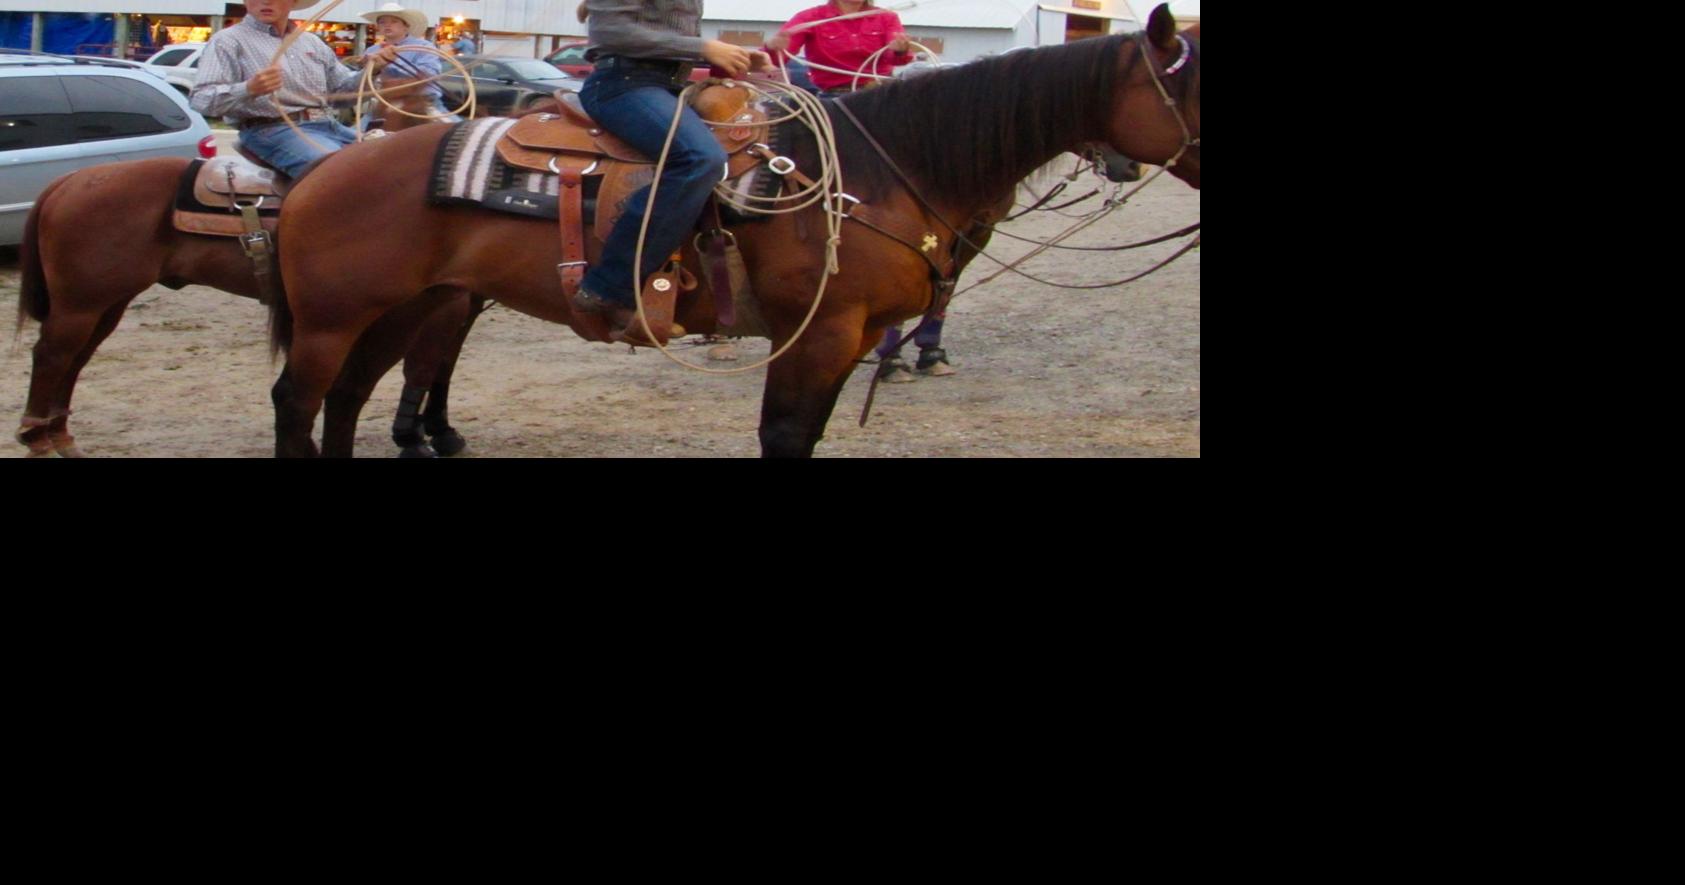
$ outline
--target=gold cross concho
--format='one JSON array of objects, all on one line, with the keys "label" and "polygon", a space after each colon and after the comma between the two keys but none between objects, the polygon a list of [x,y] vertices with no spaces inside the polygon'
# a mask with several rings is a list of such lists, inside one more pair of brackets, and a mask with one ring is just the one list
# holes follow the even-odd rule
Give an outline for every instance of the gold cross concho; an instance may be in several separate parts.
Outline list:
[{"label": "gold cross concho", "polygon": [[923,239],[923,244],[921,248],[921,252],[929,252],[936,248],[939,242],[937,236],[932,233],[927,233]]}]

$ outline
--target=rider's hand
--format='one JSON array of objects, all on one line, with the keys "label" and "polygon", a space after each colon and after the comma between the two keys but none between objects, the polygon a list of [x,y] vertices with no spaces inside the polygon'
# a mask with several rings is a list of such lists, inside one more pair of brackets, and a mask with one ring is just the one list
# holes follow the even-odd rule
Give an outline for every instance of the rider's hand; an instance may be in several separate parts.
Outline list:
[{"label": "rider's hand", "polygon": [[246,82],[248,96],[261,96],[275,92],[282,86],[282,72],[278,65],[263,69]]},{"label": "rider's hand", "polygon": [[716,40],[710,40],[705,43],[703,50],[704,58],[712,65],[725,71],[733,78],[741,78],[748,72],[751,60],[750,52],[742,47]]},{"label": "rider's hand", "polygon": [[788,48],[790,42],[790,38],[789,34],[781,31],[765,42],[765,45],[768,50],[775,51],[782,51]]},{"label": "rider's hand", "polygon": [[379,49],[367,55],[368,60],[375,65],[376,72],[396,60],[398,52],[395,46],[391,44],[382,44]]},{"label": "rider's hand", "polygon": [[768,72],[776,69],[771,57],[765,52],[758,50],[753,50],[749,53],[751,58],[749,70],[753,72]]},{"label": "rider's hand", "polygon": [[911,46],[911,42],[909,37],[904,32],[898,35],[888,44],[888,48],[892,51],[902,53],[910,52]]}]

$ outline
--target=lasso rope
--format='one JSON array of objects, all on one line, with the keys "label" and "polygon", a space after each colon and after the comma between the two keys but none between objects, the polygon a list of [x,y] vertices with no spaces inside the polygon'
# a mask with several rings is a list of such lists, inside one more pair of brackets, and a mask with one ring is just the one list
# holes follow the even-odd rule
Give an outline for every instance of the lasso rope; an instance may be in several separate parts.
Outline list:
[{"label": "lasso rope", "polygon": [[[362,124],[365,93],[372,93],[373,97],[389,109],[412,118],[429,120],[442,119],[461,114],[466,109],[468,118],[473,118],[477,98],[476,87],[467,67],[460,62],[452,55],[432,46],[413,46],[400,52],[428,51],[443,58],[460,70],[466,87],[464,102],[453,110],[441,113],[435,112],[419,114],[408,111],[388,100],[384,93],[411,90],[410,94],[420,94],[421,88],[444,74],[436,75],[394,87],[374,88],[373,81],[375,74],[373,65],[365,64],[356,97],[354,129],[360,142],[366,137]],[[412,66],[412,70],[421,73],[420,69]]]},{"label": "lasso rope", "polygon": [[889,7],[875,7],[856,12],[813,21],[787,28],[780,29],[782,33],[793,33],[826,24],[847,20],[856,19],[891,12],[897,13],[915,8],[921,4],[915,1]]},{"label": "lasso rope", "polygon": [[[324,16],[345,0],[333,0],[306,21],[306,26],[295,28],[283,36],[280,44],[269,62],[268,67],[275,67],[293,43],[309,31],[309,26],[316,24]],[[278,98],[280,91],[279,87],[270,97],[278,112],[280,117],[297,135],[324,152],[331,153],[331,149],[312,138],[291,118]]]},{"label": "lasso rope", "polygon": [[[385,92],[396,92],[419,87],[445,76],[443,73],[385,90],[368,88],[373,74],[372,67],[365,66],[358,91],[354,94],[357,102],[355,124],[361,130],[362,107],[366,91],[388,107],[408,116],[426,119],[442,119],[466,109],[473,115],[476,101],[476,89],[468,68],[451,55],[430,46],[426,47],[412,47],[406,51],[429,50],[449,61],[461,71],[465,83],[466,98],[463,105],[448,113],[414,114],[394,105],[385,99]],[[305,21],[305,26],[295,28],[286,34],[270,60],[268,67],[275,67],[291,45],[344,0],[333,0]],[[278,89],[269,96],[280,117],[298,136],[325,153],[333,153],[332,149],[313,138],[297,124],[287,112],[278,97],[282,90]],[[319,97],[325,102],[348,96],[346,94],[330,93]],[[362,140],[364,133],[358,131],[358,140]],[[480,59],[475,64],[483,63],[488,59]]]},{"label": "lasso rope", "polygon": [[[826,266],[812,304],[806,316],[784,345],[764,359],[749,365],[731,369],[713,369],[692,364],[678,357],[656,339],[648,324],[642,301],[642,259],[650,216],[663,170],[689,97],[702,84],[691,83],[681,94],[656,167],[642,221],[633,264],[636,319],[646,336],[666,358],[682,366],[709,375],[735,375],[761,368],[782,356],[796,343],[811,323],[822,302],[830,276],[840,271],[835,254],[841,241],[842,207],[827,206]],[[768,208],[737,202],[729,191],[722,191],[724,184],[716,185],[716,193],[729,205],[742,211],[764,214],[780,214],[802,210],[819,199],[831,198],[833,187],[836,194],[842,194],[841,169],[837,159],[834,133],[831,129],[829,116],[817,98],[799,88],[767,80],[764,85],[794,101],[797,109],[776,121],[769,120],[768,125],[799,118],[818,139],[821,169],[812,191],[817,193],[799,206],[781,209]],[[746,81],[733,81],[741,88],[747,88],[766,99],[772,94]],[[783,202],[792,198],[749,198],[754,202]],[[740,125],[734,121],[719,123],[703,121],[714,127]]]}]

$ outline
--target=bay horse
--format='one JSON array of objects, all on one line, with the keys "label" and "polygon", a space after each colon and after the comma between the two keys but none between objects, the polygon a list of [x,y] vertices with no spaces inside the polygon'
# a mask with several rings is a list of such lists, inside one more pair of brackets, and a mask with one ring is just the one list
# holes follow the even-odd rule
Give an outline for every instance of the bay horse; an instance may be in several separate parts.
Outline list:
[{"label": "bay horse", "polygon": [[[991,58],[853,94],[827,104],[848,191],[883,216],[924,232],[936,254],[962,255],[960,231],[985,232],[1011,202],[1016,183],[1062,153],[1096,140],[1139,162],[1165,166],[1196,189],[1200,184],[1200,70],[1198,25],[1179,35],[1167,6],[1159,5],[1140,34],[1109,36]],[[311,425],[347,354],[364,330],[404,309],[419,313],[466,290],[481,292],[516,310],[582,330],[590,319],[575,319],[556,274],[562,255],[555,223],[427,201],[422,185],[447,127],[425,127],[382,139],[301,181],[281,221],[280,248],[287,298],[275,305],[274,345],[289,353],[273,392],[278,456],[315,456]],[[933,301],[932,267],[916,244],[863,226],[845,225],[838,255],[841,272],[831,280],[817,314],[793,346],[767,369],[759,433],[763,456],[810,457],[853,366],[875,346],[887,325],[923,314]],[[826,267],[823,206],[733,227],[775,349],[791,339],[807,313]],[[679,299],[677,320],[693,333],[716,328],[708,292],[704,286]],[[338,209],[347,201],[379,217],[414,220],[405,231],[371,230]],[[811,142],[790,154],[811,175],[818,154]],[[911,182],[903,185],[864,133],[876,139]],[[324,454],[344,453],[324,436]],[[586,256],[595,261],[601,244],[592,242]]]},{"label": "bay horse", "polygon": [[[48,185],[28,215],[20,255],[22,267],[18,325],[31,318],[41,323],[25,413],[18,439],[35,455],[82,456],[68,427],[71,400],[79,374],[140,292],[157,283],[175,289],[193,283],[256,299],[259,294],[251,263],[235,239],[177,232],[171,222],[178,181],[191,160],[169,157],[106,164],[72,172]],[[467,444],[449,424],[447,406],[449,381],[468,330],[486,300],[464,296],[443,306],[417,328],[386,325],[372,329],[345,370],[344,395],[372,387],[400,358],[404,358],[406,384],[393,434],[403,458],[458,454]],[[343,411],[334,408],[327,418],[336,435],[351,435],[356,428],[340,428]]]}]

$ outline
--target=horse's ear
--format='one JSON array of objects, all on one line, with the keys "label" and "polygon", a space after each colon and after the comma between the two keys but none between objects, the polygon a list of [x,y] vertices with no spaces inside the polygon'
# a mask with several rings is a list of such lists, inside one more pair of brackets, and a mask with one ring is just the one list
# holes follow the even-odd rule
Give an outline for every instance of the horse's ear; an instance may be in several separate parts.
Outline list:
[{"label": "horse's ear", "polygon": [[1150,14],[1147,29],[1147,37],[1153,45],[1165,51],[1170,51],[1176,49],[1176,23],[1167,3],[1161,3]]}]

